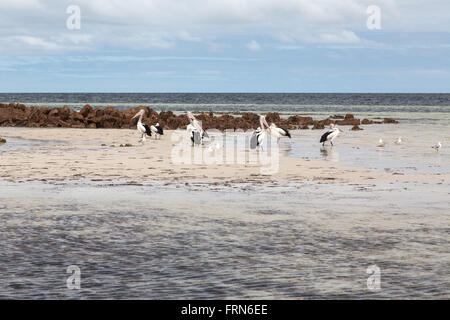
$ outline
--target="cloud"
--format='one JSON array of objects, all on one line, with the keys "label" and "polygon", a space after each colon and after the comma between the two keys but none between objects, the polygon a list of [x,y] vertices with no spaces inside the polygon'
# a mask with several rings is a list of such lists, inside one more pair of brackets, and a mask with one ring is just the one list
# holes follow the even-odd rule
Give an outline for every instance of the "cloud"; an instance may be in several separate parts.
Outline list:
[{"label": "cloud", "polygon": [[351,44],[358,43],[361,41],[359,37],[353,32],[351,31],[343,30],[337,33],[323,33],[319,35],[318,42],[326,43],[343,44]]},{"label": "cloud", "polygon": [[[281,43],[300,46],[306,44],[326,44],[351,45],[368,43],[362,35],[368,31],[366,25],[367,15],[366,10],[368,6],[374,4],[373,0],[213,0],[206,2],[202,0],[76,0],[81,9],[81,30],[67,30],[66,25],[67,14],[66,9],[71,1],[49,0],[1,0],[0,5],[0,50],[4,53],[15,53],[23,51],[57,53],[66,51],[95,50],[166,50],[176,48],[178,44],[195,43],[215,51],[225,50],[233,40],[247,38],[249,50],[258,50],[258,45],[253,44],[252,38],[274,39]],[[450,32],[450,21],[447,16],[450,5],[447,0],[435,0],[432,7],[422,0],[379,0],[375,3],[381,8],[382,32],[413,31]],[[425,18],[433,15],[433,19]]]},{"label": "cloud", "polygon": [[259,51],[261,48],[258,42],[254,40],[251,41],[246,44],[246,46],[247,48],[252,51]]},{"label": "cloud", "polygon": [[55,51],[60,50],[63,48],[61,46],[55,43],[50,42],[38,37],[26,36],[13,36],[5,39],[6,43],[13,47],[17,46],[20,47],[23,45],[25,45],[31,48],[37,49],[39,50],[40,49],[48,51]]}]

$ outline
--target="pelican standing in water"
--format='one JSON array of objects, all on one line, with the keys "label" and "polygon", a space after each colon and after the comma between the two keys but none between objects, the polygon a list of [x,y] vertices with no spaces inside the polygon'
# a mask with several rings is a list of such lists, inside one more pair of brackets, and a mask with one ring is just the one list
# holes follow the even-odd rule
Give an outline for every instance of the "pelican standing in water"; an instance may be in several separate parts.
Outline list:
[{"label": "pelican standing in water", "polygon": [[431,147],[436,150],[438,153],[439,151],[440,150],[442,146],[441,142],[439,142],[435,145]]},{"label": "pelican standing in water", "polygon": [[150,128],[151,131],[154,132],[155,136],[155,140],[158,136],[160,136],[164,134],[163,132],[163,129],[159,124],[158,122],[156,125],[151,125]]},{"label": "pelican standing in water", "polygon": [[320,143],[322,143],[322,146],[324,146],[325,142],[329,141],[332,146],[333,146],[333,141],[339,134],[339,133],[343,131],[341,129],[336,127],[336,125],[332,123],[331,125],[330,123],[330,130],[326,132],[321,136]]},{"label": "pelican standing in water", "polygon": [[291,138],[291,136],[288,130],[278,127],[273,123],[271,123],[271,124],[267,131],[269,132],[269,134],[277,138],[277,142],[279,142],[280,138],[285,137]]},{"label": "pelican standing in water", "polygon": [[131,119],[135,119],[136,117],[140,117],[139,118],[137,125],[137,129],[141,134],[141,139],[138,141],[144,143],[146,140],[145,136],[147,135],[151,137],[151,130],[149,126],[145,124],[142,123],[142,118],[146,110],[142,109]]},{"label": "pelican standing in water", "polygon": [[266,132],[265,125],[268,129],[270,127],[269,126],[265,119],[265,116],[260,115],[259,117],[260,127],[257,128],[252,134],[252,136],[250,142],[250,149],[254,149],[259,146],[263,149],[262,145],[264,141],[265,137],[265,130]]},{"label": "pelican standing in water", "polygon": [[402,141],[401,137],[398,137],[396,141],[395,140],[395,144],[399,145],[400,143],[401,145]]}]

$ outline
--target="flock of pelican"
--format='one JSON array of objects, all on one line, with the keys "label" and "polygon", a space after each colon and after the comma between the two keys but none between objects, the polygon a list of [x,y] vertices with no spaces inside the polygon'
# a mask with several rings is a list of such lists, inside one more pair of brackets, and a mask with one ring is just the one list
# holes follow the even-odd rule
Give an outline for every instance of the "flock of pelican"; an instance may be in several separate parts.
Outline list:
[{"label": "flock of pelican", "polygon": [[[290,132],[286,129],[281,128],[272,123],[269,126],[264,115],[259,115],[260,126],[253,132],[250,141],[250,148],[253,149],[259,148],[263,149],[263,145],[266,135],[266,133],[277,138],[277,143],[282,138],[291,138]],[[208,136],[207,132],[203,130],[200,123],[191,112],[187,112],[187,115],[190,122],[186,129],[193,146],[202,144],[204,138]],[[156,139],[163,134],[163,128],[157,123],[154,125],[149,126],[142,123],[142,118],[145,112],[145,109],[141,109],[132,119],[139,117],[137,125],[137,129],[141,136],[140,142],[145,142],[147,136],[151,137],[153,131]],[[333,142],[339,135],[343,131],[333,123],[332,123],[327,131],[320,137],[320,143],[324,146],[325,142],[329,142],[333,147]],[[435,145],[431,147],[437,151],[441,150],[442,145],[441,142],[439,142]],[[377,147],[386,147],[386,142],[380,138]],[[398,145],[402,144],[402,140],[399,136],[394,143]]]}]

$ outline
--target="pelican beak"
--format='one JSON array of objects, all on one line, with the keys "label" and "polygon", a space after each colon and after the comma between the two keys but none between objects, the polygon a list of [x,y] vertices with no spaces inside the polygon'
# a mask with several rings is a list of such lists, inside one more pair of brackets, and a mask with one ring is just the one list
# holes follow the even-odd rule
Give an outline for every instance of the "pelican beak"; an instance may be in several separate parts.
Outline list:
[{"label": "pelican beak", "polygon": [[269,127],[269,126],[264,116],[263,119],[263,123],[266,127],[267,126],[268,129]]},{"label": "pelican beak", "polygon": [[131,118],[134,119],[140,115],[140,113],[137,113],[136,115]]},{"label": "pelican beak", "polygon": [[134,119],[138,117],[142,114],[144,113],[141,111],[139,111],[136,115],[131,118]]}]

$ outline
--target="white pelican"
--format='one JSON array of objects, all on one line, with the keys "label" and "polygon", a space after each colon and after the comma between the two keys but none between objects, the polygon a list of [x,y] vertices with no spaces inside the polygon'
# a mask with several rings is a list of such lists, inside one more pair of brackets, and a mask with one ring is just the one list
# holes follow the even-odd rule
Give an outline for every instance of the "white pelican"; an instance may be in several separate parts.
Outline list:
[{"label": "white pelican", "polygon": [[156,125],[152,125],[150,126],[150,130],[155,133],[155,139],[159,136],[163,135],[163,129],[159,124],[158,122]]},{"label": "white pelican", "polygon": [[269,134],[277,138],[277,142],[279,142],[280,138],[284,137],[288,137],[291,138],[291,136],[288,130],[278,127],[273,123],[272,122],[268,130]]},{"label": "white pelican", "polygon": [[149,126],[145,124],[142,123],[142,118],[146,110],[142,109],[131,119],[133,119],[139,116],[139,119],[137,125],[137,129],[141,134],[142,135],[140,141],[141,142],[147,141],[146,140],[145,135],[151,136],[151,131]]},{"label": "white pelican", "polygon": [[269,127],[265,119],[265,116],[260,115],[259,119],[260,123],[260,127],[257,128],[252,134],[252,136],[250,142],[250,149],[254,149],[259,146],[262,148],[262,145],[264,141],[265,135],[265,126]]},{"label": "white pelican", "polygon": [[326,132],[321,136],[320,142],[324,147],[325,142],[329,141],[333,147],[333,142],[332,142],[339,134],[342,130],[336,127],[336,125],[332,123],[331,125],[330,123],[330,130]]},{"label": "white pelican", "polygon": [[441,142],[439,142],[435,145],[431,147],[436,150],[438,153],[439,151],[440,150],[442,146]]},{"label": "white pelican", "polygon": [[395,140],[395,144],[399,145],[400,143],[401,145],[402,141],[401,137],[398,137],[396,141]]},{"label": "white pelican", "polygon": [[385,147],[386,143],[383,141],[384,140],[380,138],[378,143],[377,147]]}]

